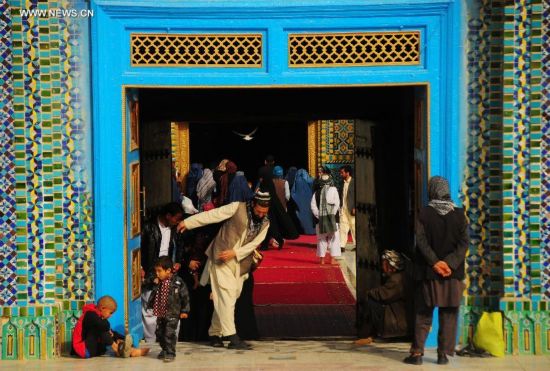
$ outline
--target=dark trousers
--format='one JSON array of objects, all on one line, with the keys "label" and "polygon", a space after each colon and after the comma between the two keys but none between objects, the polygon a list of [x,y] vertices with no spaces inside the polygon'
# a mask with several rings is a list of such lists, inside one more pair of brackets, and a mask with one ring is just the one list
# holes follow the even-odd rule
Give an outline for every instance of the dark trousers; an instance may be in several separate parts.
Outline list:
[{"label": "dark trousers", "polygon": [[360,338],[364,338],[376,336],[380,333],[383,327],[384,321],[384,312],[385,310],[384,305],[379,302],[369,298],[367,298],[363,305],[363,317],[359,325],[358,333]]},{"label": "dark trousers", "polygon": [[[458,307],[439,307],[438,352],[447,354],[453,356],[455,351],[458,319]],[[422,290],[417,290],[415,305],[415,328],[413,342],[411,348],[411,352],[424,354],[424,350],[425,342],[432,325],[434,307],[427,306],[422,296]]]},{"label": "dark trousers", "polygon": [[179,320],[179,318],[157,318],[156,336],[160,344],[161,348],[165,353],[167,355],[171,355],[175,356],[175,348],[177,340],[177,336],[176,331]]},{"label": "dark trousers", "polygon": [[84,340],[87,353],[86,356],[88,358],[100,356],[105,354],[107,350],[107,346],[111,346],[114,342],[120,339],[124,339],[123,336],[113,331],[113,337],[110,332],[106,332],[98,329],[94,327],[89,328],[85,329],[85,336]]}]

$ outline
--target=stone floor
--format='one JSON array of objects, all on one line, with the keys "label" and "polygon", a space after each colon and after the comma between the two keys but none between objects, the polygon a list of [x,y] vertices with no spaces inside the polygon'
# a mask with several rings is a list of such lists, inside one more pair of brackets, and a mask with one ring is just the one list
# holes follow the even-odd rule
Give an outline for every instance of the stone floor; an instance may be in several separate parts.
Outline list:
[{"label": "stone floor", "polygon": [[68,370],[85,371],[116,370],[149,371],[157,369],[168,370],[317,370],[437,370],[445,369],[470,370],[550,370],[550,356],[509,356],[502,358],[469,358],[453,357],[448,366],[438,366],[435,362],[435,350],[428,351],[425,357],[423,366],[404,365],[401,361],[407,354],[407,344],[399,343],[387,343],[360,347],[356,347],[349,341],[253,341],[254,351],[240,351],[212,348],[205,345],[185,343],[179,343],[177,347],[177,357],[174,363],[164,363],[156,359],[158,347],[153,348],[151,354],[142,358],[121,359],[108,356],[85,360],[70,358],[62,358],[50,361],[1,361],[0,370]]}]

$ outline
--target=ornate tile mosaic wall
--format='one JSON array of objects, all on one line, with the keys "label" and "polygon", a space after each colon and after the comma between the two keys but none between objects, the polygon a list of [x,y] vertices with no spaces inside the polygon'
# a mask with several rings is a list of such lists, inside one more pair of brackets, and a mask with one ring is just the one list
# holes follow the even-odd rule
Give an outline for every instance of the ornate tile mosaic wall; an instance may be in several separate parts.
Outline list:
[{"label": "ornate tile mosaic wall", "polygon": [[15,138],[13,96],[13,62],[11,36],[12,29],[11,14],[8,4],[4,1],[0,5],[0,82],[1,86],[0,93],[0,306],[7,306],[15,304],[17,291],[16,278],[16,264],[17,260],[16,239],[16,208],[15,185]]},{"label": "ornate tile mosaic wall", "polygon": [[500,118],[497,112],[492,111],[494,97],[491,90],[491,61],[493,57],[491,53],[493,27],[496,24],[491,2],[488,1],[473,5],[468,22],[468,37],[469,51],[467,57],[468,91],[468,120],[467,125],[468,131],[468,141],[466,165],[463,188],[463,201],[470,223],[470,246],[467,258],[467,292],[469,296],[486,296],[492,294],[492,283],[496,283],[499,279],[498,274],[491,273],[491,265],[498,256],[492,256],[492,247],[499,243],[498,236],[491,235],[491,222],[499,219],[501,212],[498,207],[494,208],[491,202],[494,194],[499,192],[500,179],[494,179],[494,169],[499,166],[498,158],[494,158],[494,153],[500,151],[501,145],[498,141],[491,137],[492,121]]},{"label": "ornate tile mosaic wall", "polygon": [[[346,165],[354,166],[354,127],[355,125],[354,120],[320,120],[318,126],[318,130],[317,137],[319,142],[317,147],[319,150],[317,164],[329,168],[336,182],[339,183],[341,179],[338,173],[341,166]],[[311,175],[316,177],[316,173]]]},{"label": "ornate tile mosaic wall", "polygon": [[543,175],[541,181],[541,248],[542,256],[541,260],[542,264],[542,295],[546,300],[550,300],[550,175],[550,72],[550,0],[545,0],[543,5],[542,50],[542,81],[541,85],[542,89],[541,94],[542,127],[541,150],[541,171]]},{"label": "ornate tile mosaic wall", "polygon": [[540,73],[541,65],[542,5],[541,1],[521,0],[505,3],[501,0],[472,2],[468,22],[468,40],[469,44],[468,67],[468,141],[466,171],[463,190],[464,199],[471,225],[471,243],[467,260],[468,266],[468,296],[504,295],[510,297],[540,299],[542,264],[540,232],[545,233],[549,225],[540,224],[541,212],[541,175],[541,160],[548,157],[541,153],[541,83]]},{"label": "ornate tile mosaic wall", "polygon": [[506,333],[507,353],[526,354],[546,354],[550,353],[548,317],[544,314],[548,307],[549,216],[548,211],[549,184],[547,179],[549,166],[548,107],[548,24],[549,1],[529,0],[518,0],[507,2],[500,0],[470,2],[468,72],[468,136],[467,163],[464,186],[464,200],[471,225],[471,243],[468,256],[468,296],[462,309],[462,342],[468,341],[482,310],[503,310]]},{"label": "ornate tile mosaic wall", "polygon": [[504,258],[505,296],[520,298],[540,295],[540,235],[539,231],[540,209],[540,138],[541,131],[540,110],[540,49],[542,4],[539,0],[516,1],[512,4],[507,3],[504,9],[506,20],[504,26],[504,113],[503,121],[505,146],[503,171],[504,181]]},{"label": "ornate tile mosaic wall", "polygon": [[14,311],[2,312],[16,317],[24,307],[51,305],[57,300],[76,301],[93,300],[93,260],[91,174],[91,138],[89,113],[89,71],[87,61],[88,28],[86,20],[48,16],[26,16],[21,14],[22,9],[79,8],[88,5],[83,1],[62,1],[14,0],[2,3],[0,26],[2,42],[0,48],[0,76],[2,85],[1,110],[0,130],[2,137],[0,152],[0,199],[2,232],[0,236],[0,270],[2,278],[0,282],[0,305],[13,307]]}]

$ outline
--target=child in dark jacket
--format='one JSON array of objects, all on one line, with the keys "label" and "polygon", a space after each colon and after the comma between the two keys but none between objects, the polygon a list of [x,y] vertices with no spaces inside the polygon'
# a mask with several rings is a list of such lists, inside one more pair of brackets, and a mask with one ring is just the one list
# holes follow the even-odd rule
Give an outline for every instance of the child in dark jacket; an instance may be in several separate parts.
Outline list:
[{"label": "child in dark jacket", "polygon": [[176,329],[180,318],[187,318],[190,309],[188,289],[182,279],[174,273],[173,263],[170,257],[164,256],[159,258],[154,267],[155,276],[151,276],[144,282],[144,286],[153,290],[148,303],[148,307],[153,309],[153,312],[157,319],[156,335],[162,349],[157,358],[162,359],[166,362],[172,362],[175,358],[175,347],[177,339]]},{"label": "child in dark jacket", "polygon": [[132,347],[132,339],[131,335],[124,336],[110,329],[110,325],[107,319],[116,311],[117,307],[116,301],[110,296],[104,296],[99,299],[97,304],[88,304],[83,307],[81,315],[73,331],[72,345],[73,345],[72,353],[81,358],[88,358],[100,356],[106,353],[108,347],[111,347],[117,357],[136,357],[145,355],[149,352],[149,348],[138,349]]}]

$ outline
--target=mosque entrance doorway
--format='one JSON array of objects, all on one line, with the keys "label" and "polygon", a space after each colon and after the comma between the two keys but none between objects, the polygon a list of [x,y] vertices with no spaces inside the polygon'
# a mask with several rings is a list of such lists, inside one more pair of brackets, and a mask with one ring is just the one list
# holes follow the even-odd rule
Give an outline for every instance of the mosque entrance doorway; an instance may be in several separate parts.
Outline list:
[{"label": "mosque entrance doorway", "polygon": [[[343,274],[346,289],[351,293],[352,300],[340,302],[341,292],[334,295],[336,302],[322,304],[299,301],[308,293],[308,286],[298,286],[304,282],[287,282],[288,273],[283,266],[274,265],[269,275],[273,287],[266,291],[280,296],[270,301],[264,297],[254,306],[261,338],[312,338],[353,337],[357,336],[356,319],[363,317],[362,306],[366,290],[380,284],[382,278],[378,253],[385,249],[397,250],[409,256],[412,249],[415,211],[424,198],[427,161],[426,142],[427,122],[426,86],[392,86],[388,87],[288,88],[138,89],[141,177],[146,196],[141,202],[145,217],[151,216],[165,203],[175,198],[175,191],[185,191],[185,178],[193,163],[200,163],[205,167],[215,167],[224,157],[234,161],[254,188],[257,181],[258,168],[263,165],[266,155],[274,155],[276,165],[281,165],[286,171],[292,166],[305,169],[315,178],[318,166],[327,166],[338,184],[342,183],[337,171],[344,165],[351,165],[356,183],[356,249],[349,236],[348,249],[337,266]],[[294,243],[288,240],[283,251],[294,249],[299,260],[303,257],[302,252],[307,251],[315,263],[315,236],[302,236]],[[291,283],[299,285],[282,291],[275,289]],[[255,290],[266,282],[258,282],[262,272],[258,272]],[[282,300],[293,295],[297,298],[296,302]],[[267,251],[267,260],[275,254]]]}]

